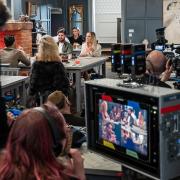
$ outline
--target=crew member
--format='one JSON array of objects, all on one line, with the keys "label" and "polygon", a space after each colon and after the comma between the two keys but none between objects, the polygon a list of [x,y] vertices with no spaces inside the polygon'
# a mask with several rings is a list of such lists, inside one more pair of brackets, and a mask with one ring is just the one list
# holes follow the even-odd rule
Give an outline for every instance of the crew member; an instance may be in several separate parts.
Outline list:
[{"label": "crew member", "polygon": [[151,44],[151,49],[154,50],[158,50],[163,51],[165,49],[166,45],[167,41],[168,42],[165,38],[165,34],[164,30],[165,32],[165,27],[161,28],[156,29],[156,36],[157,40]]}]

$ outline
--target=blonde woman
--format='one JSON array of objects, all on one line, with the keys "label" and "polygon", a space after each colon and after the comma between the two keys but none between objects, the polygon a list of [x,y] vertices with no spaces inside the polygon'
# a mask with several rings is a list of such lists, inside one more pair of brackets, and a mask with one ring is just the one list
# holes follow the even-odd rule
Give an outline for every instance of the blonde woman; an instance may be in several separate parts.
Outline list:
[{"label": "blonde woman", "polygon": [[[82,47],[81,52],[79,56],[82,57],[100,57],[101,55],[101,45],[97,43],[96,36],[94,32],[87,32],[86,34],[86,38],[85,43],[82,44]],[[94,68],[88,71],[85,71],[83,74],[83,76],[85,80],[89,80],[90,78],[90,73],[98,71],[97,70],[97,68]]]},{"label": "blonde woman", "polygon": [[87,32],[86,34],[86,38],[85,43],[82,44],[82,48],[81,51],[80,56],[84,57],[87,56],[93,57],[97,57],[101,56],[101,45],[97,43],[96,36],[94,32]]},{"label": "blonde woman", "polygon": [[36,60],[33,64],[31,71],[30,79],[29,94],[32,95],[37,95],[41,94],[45,96],[45,97],[44,101],[48,95],[52,92],[56,90],[61,90],[67,97],[69,93],[69,81],[64,67],[60,59],[57,45],[51,36],[47,35],[43,36],[40,41],[39,44],[38,52],[36,56]]}]

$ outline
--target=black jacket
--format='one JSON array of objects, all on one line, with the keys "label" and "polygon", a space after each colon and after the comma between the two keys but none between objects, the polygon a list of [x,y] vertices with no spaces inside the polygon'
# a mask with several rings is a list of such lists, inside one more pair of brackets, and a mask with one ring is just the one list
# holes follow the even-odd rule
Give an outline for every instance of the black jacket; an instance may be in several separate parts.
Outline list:
[{"label": "black jacket", "polygon": [[60,90],[67,96],[68,96],[70,87],[68,78],[64,67],[62,63],[60,62],[43,62],[37,61],[33,63],[31,71],[30,80],[29,91],[29,95],[34,95],[39,93],[39,92],[43,94],[45,91],[49,91],[49,93],[48,94],[56,90]]},{"label": "black jacket", "polygon": [[171,88],[171,86],[170,86],[164,82],[160,81],[161,80],[156,77],[152,75],[146,74],[145,74],[143,78],[141,80],[142,82],[141,83],[155,86],[163,87],[167,88]]},{"label": "black jacket", "polygon": [[82,44],[85,40],[83,36],[81,35],[76,39],[75,40],[73,36],[72,36],[68,38],[71,44],[74,45],[72,44],[77,43],[81,45],[82,45]]}]

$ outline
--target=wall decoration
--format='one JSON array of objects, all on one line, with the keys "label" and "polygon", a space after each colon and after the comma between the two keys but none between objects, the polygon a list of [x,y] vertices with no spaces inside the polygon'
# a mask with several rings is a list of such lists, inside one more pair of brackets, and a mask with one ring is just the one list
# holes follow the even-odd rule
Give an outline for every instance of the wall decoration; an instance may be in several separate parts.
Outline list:
[{"label": "wall decoration", "polygon": [[73,27],[78,27],[80,29],[80,33],[83,34],[83,5],[77,4],[78,5],[73,5],[69,6],[69,27],[70,31]]},{"label": "wall decoration", "polygon": [[27,15],[31,17],[37,16],[37,4],[33,3],[29,1],[28,0],[26,7]]},{"label": "wall decoration", "polygon": [[163,23],[166,28],[165,31],[165,36],[168,41],[168,43],[173,43],[180,44],[180,30],[179,32],[180,26],[180,0],[164,0],[163,3]]}]

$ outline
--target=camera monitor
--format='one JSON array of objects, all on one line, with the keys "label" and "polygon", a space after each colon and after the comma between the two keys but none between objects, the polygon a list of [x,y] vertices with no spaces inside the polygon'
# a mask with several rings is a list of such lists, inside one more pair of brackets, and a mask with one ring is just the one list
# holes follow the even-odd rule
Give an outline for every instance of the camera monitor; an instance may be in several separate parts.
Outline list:
[{"label": "camera monitor", "polygon": [[133,44],[121,44],[121,59],[122,73],[129,74],[131,74],[132,62],[131,63],[132,52],[132,48]]},{"label": "camera monitor", "polygon": [[155,50],[162,51],[166,50],[165,49],[165,45],[161,44],[163,45],[156,44],[158,45],[155,45]]},{"label": "camera monitor", "polygon": [[[131,101],[129,100],[125,102],[118,102],[115,98],[111,101],[107,100],[103,100],[105,96],[100,96],[98,99],[98,120],[97,118],[98,125],[98,129],[99,133],[98,134],[97,143],[103,145],[103,143],[108,142],[113,143],[117,151],[124,151],[124,153],[129,153],[129,155],[138,158],[143,157],[141,158],[146,159],[148,152],[147,128],[148,120],[148,113],[146,108],[139,103],[135,101]],[[103,109],[107,107],[106,111]],[[113,98],[111,95],[109,98]]]},{"label": "camera monitor", "polygon": [[135,75],[137,75],[144,74],[146,70],[146,58],[145,45],[143,44],[134,44],[132,48],[132,71],[131,73]]},{"label": "camera monitor", "polygon": [[111,60],[112,72],[116,72],[121,73],[122,69],[121,68],[121,49],[120,51],[121,44],[112,44],[111,47]]},{"label": "camera monitor", "polygon": [[117,72],[123,74],[129,74],[133,76],[135,75],[139,75],[145,73],[146,68],[145,59],[146,59],[145,46],[144,44],[113,44],[111,49],[112,63],[112,70],[113,72]]},{"label": "camera monitor", "polygon": [[179,91],[166,88],[154,87],[146,85],[143,89],[129,89],[122,87],[118,87],[117,83],[122,80],[116,79],[99,79],[92,82],[90,81],[85,83],[85,90],[86,94],[85,99],[87,112],[86,110],[86,121],[88,132],[88,148],[99,153],[118,161],[125,166],[154,179],[159,179],[168,180],[176,177],[180,177],[179,165],[180,161],[180,150],[179,152],[180,144],[180,110],[179,99],[180,101]]}]

